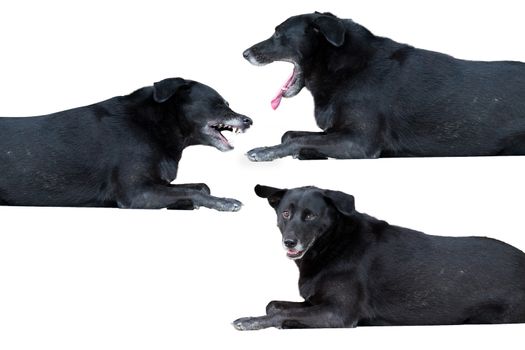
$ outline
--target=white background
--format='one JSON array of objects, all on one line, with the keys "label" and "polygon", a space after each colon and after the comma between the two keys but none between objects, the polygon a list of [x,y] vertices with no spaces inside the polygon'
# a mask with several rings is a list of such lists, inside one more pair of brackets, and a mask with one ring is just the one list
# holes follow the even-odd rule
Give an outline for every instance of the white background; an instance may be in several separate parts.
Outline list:
[{"label": "white background", "polygon": [[215,195],[239,198],[245,205],[239,213],[222,213],[205,209],[190,211],[0,207],[0,349],[265,349],[295,348],[300,349],[373,347],[443,349],[468,345],[473,348],[521,348],[525,325],[422,327],[393,327],[321,330],[238,332],[229,323],[237,317],[262,315],[267,302],[273,299],[299,300],[296,266],[285,257],[272,209],[252,192],[255,183],[291,187],[311,184],[355,194],[357,209],[395,224],[439,235],[489,235],[525,249],[523,211],[525,160],[521,157],[434,159],[391,159],[300,162],[291,158],[263,164],[249,162],[243,154],[253,147],[276,144],[285,130],[315,130],[312,98],[306,89],[293,99],[285,99],[276,113],[270,109],[270,100],[292,70],[289,64],[277,63],[264,67],[253,67],[242,58],[242,50],[271,35],[275,26],[293,14],[327,10],[362,24],[376,34],[424,48],[448,53],[461,58],[487,60],[508,59],[525,61],[523,9],[518,1],[465,2],[455,1],[243,1],[155,1],[91,2],[19,1],[0,4],[0,116],[40,115],[92,103],[126,93],[164,78],[180,76],[197,80],[216,88],[230,103],[233,109],[254,118],[254,124],[247,134],[232,137],[237,149],[224,154],[210,147],[196,146],[185,150],[176,182],[207,182]]}]

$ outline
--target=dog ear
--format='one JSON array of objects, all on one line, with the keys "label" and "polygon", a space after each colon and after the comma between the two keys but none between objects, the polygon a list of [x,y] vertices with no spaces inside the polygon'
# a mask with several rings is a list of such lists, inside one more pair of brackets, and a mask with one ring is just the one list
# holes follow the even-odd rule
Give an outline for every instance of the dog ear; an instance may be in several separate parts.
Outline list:
[{"label": "dog ear", "polygon": [[257,195],[258,196],[262,198],[267,198],[270,205],[274,208],[276,208],[279,204],[282,198],[287,190],[285,189],[280,189],[262,185],[256,185],[254,189],[254,190]]},{"label": "dog ear", "polygon": [[155,82],[153,88],[153,97],[156,103],[162,103],[166,101],[174,95],[177,91],[181,87],[186,85],[186,80],[179,78],[170,78],[157,82]]},{"label": "dog ear", "polygon": [[344,42],[345,38],[345,28],[342,20],[330,14],[323,14],[314,20],[314,28],[318,29],[320,33],[324,36],[329,43],[339,48]]},{"label": "dog ear", "polygon": [[335,207],[338,211],[344,215],[351,215],[355,210],[355,201],[353,196],[340,191],[324,190],[324,195]]}]

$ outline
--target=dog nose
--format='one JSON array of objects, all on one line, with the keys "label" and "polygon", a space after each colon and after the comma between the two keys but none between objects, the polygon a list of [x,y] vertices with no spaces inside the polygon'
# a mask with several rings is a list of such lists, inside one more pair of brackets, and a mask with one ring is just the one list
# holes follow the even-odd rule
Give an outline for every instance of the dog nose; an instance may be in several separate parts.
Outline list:
[{"label": "dog nose", "polygon": [[298,243],[296,239],[285,239],[284,242],[285,247],[290,248],[292,248],[296,246],[297,244]]},{"label": "dog nose", "polygon": [[245,116],[242,118],[242,122],[246,125],[249,126],[253,124],[253,122],[251,118]]},{"label": "dog nose", "polygon": [[248,58],[250,55],[250,50],[248,49],[243,52],[243,56],[245,59],[249,59]]}]

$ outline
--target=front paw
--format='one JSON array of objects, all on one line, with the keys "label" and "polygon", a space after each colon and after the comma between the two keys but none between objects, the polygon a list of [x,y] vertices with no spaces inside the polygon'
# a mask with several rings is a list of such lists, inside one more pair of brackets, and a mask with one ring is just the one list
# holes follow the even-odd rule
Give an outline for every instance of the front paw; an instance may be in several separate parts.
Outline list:
[{"label": "front paw", "polygon": [[275,152],[270,148],[272,147],[260,147],[251,150],[247,152],[246,156],[247,156],[249,160],[256,162],[265,161],[271,161],[279,157],[275,156]]},{"label": "front paw", "polygon": [[235,329],[242,331],[249,330],[259,330],[265,328],[266,328],[261,321],[261,317],[243,317],[245,318],[240,318],[231,323]]},{"label": "front paw", "polygon": [[216,202],[215,201],[214,209],[221,211],[237,212],[241,209],[243,204],[239,201],[234,199],[228,198],[218,198]]}]

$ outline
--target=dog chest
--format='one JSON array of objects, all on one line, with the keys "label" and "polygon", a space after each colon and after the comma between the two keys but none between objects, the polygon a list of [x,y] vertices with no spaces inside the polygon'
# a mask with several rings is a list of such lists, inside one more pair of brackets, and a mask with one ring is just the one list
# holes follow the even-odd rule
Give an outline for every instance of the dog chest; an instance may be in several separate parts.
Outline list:
[{"label": "dog chest", "polygon": [[326,130],[332,127],[335,115],[334,117],[334,112],[335,108],[334,108],[333,104],[327,104],[323,106],[317,106],[316,104],[315,111],[315,117],[316,123],[322,130]]},{"label": "dog chest", "polygon": [[160,162],[159,167],[159,172],[162,180],[163,180],[169,183],[173,181],[176,178],[178,169],[178,159],[177,161],[173,160],[168,160],[164,159]]}]

